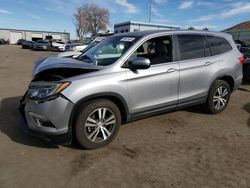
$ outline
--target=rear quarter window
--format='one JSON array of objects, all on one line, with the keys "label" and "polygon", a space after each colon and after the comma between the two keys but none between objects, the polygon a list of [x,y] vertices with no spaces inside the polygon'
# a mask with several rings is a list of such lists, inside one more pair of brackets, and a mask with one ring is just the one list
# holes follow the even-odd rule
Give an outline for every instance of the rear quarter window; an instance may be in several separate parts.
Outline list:
[{"label": "rear quarter window", "polygon": [[230,44],[226,39],[222,37],[212,36],[207,36],[208,41],[210,45],[212,53],[212,55],[216,55],[224,53],[229,51],[232,50],[232,46]]}]

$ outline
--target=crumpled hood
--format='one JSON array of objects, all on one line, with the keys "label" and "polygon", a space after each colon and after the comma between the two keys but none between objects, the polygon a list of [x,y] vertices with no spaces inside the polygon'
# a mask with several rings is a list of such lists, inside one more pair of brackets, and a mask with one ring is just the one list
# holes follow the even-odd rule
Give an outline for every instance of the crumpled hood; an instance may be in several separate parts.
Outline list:
[{"label": "crumpled hood", "polygon": [[92,70],[97,70],[101,69],[101,66],[97,66],[93,64],[89,63],[84,63],[84,62],[69,58],[53,57],[48,57],[50,58],[41,59],[34,62],[33,75],[33,77],[39,73],[45,70],[61,68],[71,68]]}]

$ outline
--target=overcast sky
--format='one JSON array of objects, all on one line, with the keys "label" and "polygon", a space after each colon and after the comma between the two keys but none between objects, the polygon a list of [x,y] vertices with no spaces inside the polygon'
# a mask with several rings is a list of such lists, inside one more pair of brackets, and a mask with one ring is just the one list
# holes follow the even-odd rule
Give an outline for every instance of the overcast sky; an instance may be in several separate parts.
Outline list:
[{"label": "overcast sky", "polygon": [[[72,23],[73,13],[77,10],[75,9],[85,3],[94,3],[102,7],[110,9],[110,23],[109,28],[113,31],[113,25],[116,23],[132,20],[137,21],[147,22],[149,16],[148,9],[150,0],[68,0],[0,0],[0,28],[6,28],[29,29],[35,30],[62,31],[70,32],[72,38],[75,38],[75,31],[74,26]],[[207,27],[211,30],[219,31],[227,28],[244,21],[250,20],[250,0],[168,0],[152,0],[152,22],[156,23],[174,25],[178,25],[182,28],[186,28],[192,26],[198,29]]]}]

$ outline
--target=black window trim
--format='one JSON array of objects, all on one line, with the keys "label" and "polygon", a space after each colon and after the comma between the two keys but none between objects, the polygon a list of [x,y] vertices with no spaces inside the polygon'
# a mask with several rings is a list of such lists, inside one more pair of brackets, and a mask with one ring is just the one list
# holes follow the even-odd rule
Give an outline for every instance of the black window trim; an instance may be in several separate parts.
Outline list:
[{"label": "black window trim", "polygon": [[[210,50],[210,55],[208,56],[207,57],[205,53],[205,58],[208,57],[214,56],[212,54],[212,50],[209,42],[207,38],[207,35],[202,35],[203,42],[204,50],[204,54],[205,52],[205,42],[208,44],[209,52]],[[206,41],[204,41],[204,40],[205,40]]]}]

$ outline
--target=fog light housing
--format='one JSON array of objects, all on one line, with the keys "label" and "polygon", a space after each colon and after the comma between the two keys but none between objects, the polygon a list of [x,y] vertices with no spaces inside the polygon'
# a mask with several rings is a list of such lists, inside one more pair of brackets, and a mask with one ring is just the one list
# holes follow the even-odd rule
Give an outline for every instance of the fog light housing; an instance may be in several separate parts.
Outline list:
[{"label": "fog light housing", "polygon": [[38,120],[40,124],[40,126],[45,127],[57,128],[53,125],[55,124],[53,124],[49,121],[46,121]]},{"label": "fog light housing", "polygon": [[53,123],[52,123],[45,117],[39,114],[33,112],[29,112],[29,115],[32,116],[33,119],[37,126],[38,127],[45,127],[56,128]]}]

